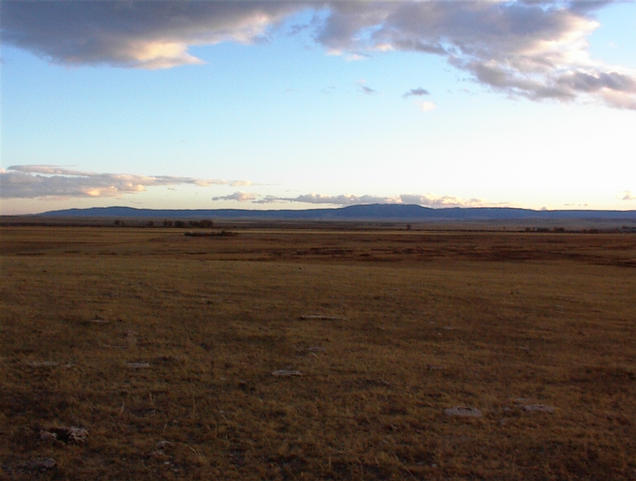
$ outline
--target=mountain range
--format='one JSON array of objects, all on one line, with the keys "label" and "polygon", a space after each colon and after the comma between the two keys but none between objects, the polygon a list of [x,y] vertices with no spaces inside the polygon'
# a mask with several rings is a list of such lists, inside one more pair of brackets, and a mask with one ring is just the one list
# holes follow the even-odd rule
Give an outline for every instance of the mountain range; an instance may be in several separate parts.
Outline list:
[{"label": "mountain range", "polygon": [[636,221],[636,210],[536,210],[504,207],[448,208],[430,208],[417,205],[395,204],[371,204],[367,205],[355,205],[339,208],[306,209],[302,210],[196,209],[141,209],[118,206],[60,210],[44,212],[35,215],[45,217],[125,218],[150,219],[243,219],[256,220],[260,219],[275,220],[357,220],[431,221],[439,220],[448,221],[526,220],[616,220]]}]

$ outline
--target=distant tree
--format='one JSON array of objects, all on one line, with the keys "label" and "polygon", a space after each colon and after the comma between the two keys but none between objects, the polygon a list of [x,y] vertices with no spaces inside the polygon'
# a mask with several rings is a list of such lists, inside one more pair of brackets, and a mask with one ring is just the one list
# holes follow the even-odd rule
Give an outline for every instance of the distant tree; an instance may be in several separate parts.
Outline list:
[{"label": "distant tree", "polygon": [[118,219],[114,221],[114,225],[117,226],[123,226],[126,224],[121,220]]},{"label": "distant tree", "polygon": [[168,220],[164,220],[163,222],[163,226],[166,227],[172,227],[173,223],[172,221]]},{"label": "distant tree", "polygon": [[176,220],[178,221],[174,221],[174,226],[178,228],[184,228],[186,224],[182,221],[180,220]]},{"label": "distant tree", "polygon": [[146,224],[147,227],[154,227],[154,222],[152,221],[148,221]]}]

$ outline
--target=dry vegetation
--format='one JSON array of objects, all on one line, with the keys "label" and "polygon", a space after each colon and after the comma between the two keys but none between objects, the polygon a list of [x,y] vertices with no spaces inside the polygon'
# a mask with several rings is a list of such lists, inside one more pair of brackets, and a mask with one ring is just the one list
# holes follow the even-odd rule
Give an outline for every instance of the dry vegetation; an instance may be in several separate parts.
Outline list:
[{"label": "dry vegetation", "polygon": [[[0,233],[2,281],[0,295],[0,475],[8,479],[111,480],[203,479],[342,480],[356,479],[495,480],[627,480],[636,478],[636,335],[636,235],[555,234],[257,230],[239,231],[237,236],[189,237],[170,229],[27,227],[4,227]],[[453,416],[447,409],[462,406],[481,416]],[[274,376],[278,370],[299,371],[301,375]],[[70,436],[67,427],[87,429]]]}]

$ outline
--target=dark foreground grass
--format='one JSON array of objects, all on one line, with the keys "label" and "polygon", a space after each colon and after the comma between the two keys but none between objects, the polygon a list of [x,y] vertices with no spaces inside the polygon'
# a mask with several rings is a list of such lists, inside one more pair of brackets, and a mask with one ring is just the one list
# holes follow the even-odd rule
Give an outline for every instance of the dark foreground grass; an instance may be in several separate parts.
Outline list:
[{"label": "dark foreground grass", "polygon": [[[5,228],[1,233],[0,348],[0,475],[8,479],[112,480],[223,479],[627,480],[636,478],[636,397],[635,276],[636,238],[628,235],[548,235],[445,233],[251,231],[228,237],[187,237],[178,231],[130,229]],[[72,426],[88,429],[87,440],[54,439],[45,433]],[[481,417],[451,417],[444,410],[458,406],[476,408]],[[277,370],[299,371],[302,375],[274,376]]]}]

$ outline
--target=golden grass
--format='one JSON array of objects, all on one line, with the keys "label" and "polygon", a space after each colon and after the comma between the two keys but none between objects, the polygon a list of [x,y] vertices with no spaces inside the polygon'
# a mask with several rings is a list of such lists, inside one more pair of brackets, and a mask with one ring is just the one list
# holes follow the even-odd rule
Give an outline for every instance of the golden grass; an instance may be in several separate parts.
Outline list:
[{"label": "golden grass", "polygon": [[[40,227],[12,227],[0,231],[2,281],[0,291],[0,475],[10,479],[51,479],[72,480],[239,479],[626,480],[635,478],[636,360],[636,236],[624,235],[390,232],[347,232],[275,230],[241,231],[234,237],[186,238],[180,230]],[[74,425],[90,431],[84,444],[41,439],[43,430]],[[477,407],[483,417],[448,417],[443,410],[456,406]],[[57,467],[39,471],[27,463],[42,458],[54,458]],[[280,369],[301,371],[301,376],[272,376]],[[523,409],[538,404],[555,408],[552,413]],[[147,363],[149,367],[131,367],[131,363]]]}]

